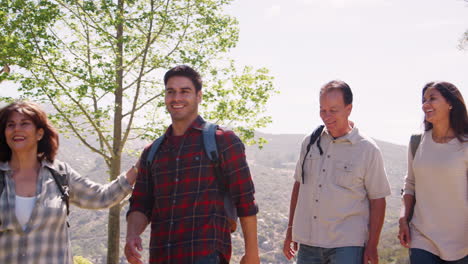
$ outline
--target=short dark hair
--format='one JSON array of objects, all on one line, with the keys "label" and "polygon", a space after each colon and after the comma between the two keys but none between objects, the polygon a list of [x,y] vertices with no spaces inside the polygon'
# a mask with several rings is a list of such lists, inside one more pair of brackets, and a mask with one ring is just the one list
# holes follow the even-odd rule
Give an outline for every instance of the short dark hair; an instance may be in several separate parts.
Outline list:
[{"label": "short dark hair", "polygon": [[5,132],[7,122],[12,113],[15,112],[22,114],[30,118],[33,123],[36,127],[36,129],[44,129],[44,135],[38,143],[38,161],[45,159],[50,162],[53,162],[57,154],[59,143],[59,139],[58,134],[55,129],[51,124],[47,117],[47,115],[38,104],[27,101],[16,101],[6,106],[0,110],[0,161],[9,161],[11,158],[12,152],[6,141]]},{"label": "short dark hair", "polygon": [[[462,95],[459,90],[454,84],[447,82],[440,81],[442,82],[430,82],[425,85],[422,91],[422,103],[424,103],[424,95],[427,89],[432,88],[436,88],[445,99],[452,107],[449,114],[449,123],[450,127],[454,130],[455,135],[460,142],[465,142],[468,140],[466,138],[468,134],[468,116],[466,106]],[[424,123],[425,131],[431,130],[433,128],[433,124],[429,122],[424,119]]]},{"label": "short dark hair", "polygon": [[353,95],[351,89],[348,84],[340,80],[332,80],[324,85],[320,90],[320,96],[324,94],[334,90],[338,90],[342,92],[344,103],[346,105],[352,104],[353,100]]},{"label": "short dark hair", "polygon": [[197,71],[190,67],[186,65],[178,65],[166,72],[164,76],[164,84],[167,85],[168,80],[172,77],[177,76],[181,76],[189,78],[191,80],[195,87],[197,92],[201,90],[202,88],[202,80],[200,75]]}]

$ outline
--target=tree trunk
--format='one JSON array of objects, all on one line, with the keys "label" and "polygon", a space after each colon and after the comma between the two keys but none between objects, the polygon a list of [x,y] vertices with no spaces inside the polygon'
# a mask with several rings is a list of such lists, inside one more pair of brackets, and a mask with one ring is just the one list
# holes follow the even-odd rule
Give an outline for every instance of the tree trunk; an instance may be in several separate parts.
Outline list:
[{"label": "tree trunk", "polygon": [[[116,27],[117,34],[116,35],[116,39],[117,51],[115,64],[116,68],[116,88],[114,93],[115,99],[113,141],[113,152],[110,171],[111,180],[115,179],[120,174],[121,166],[121,156],[122,150],[120,149],[122,138],[122,119],[123,87],[123,20],[124,0],[118,0],[118,11],[119,21]],[[109,210],[108,235],[108,243],[107,264],[119,264],[119,249],[120,227],[120,206],[116,205]]]},{"label": "tree trunk", "polygon": [[[109,209],[108,224],[108,239],[107,264],[119,264],[119,259],[120,231],[120,205],[118,204]],[[111,160],[111,178],[114,179],[120,174],[121,164],[121,157],[120,155]]]},{"label": "tree trunk", "polygon": [[108,225],[108,245],[107,264],[118,264],[119,262],[120,228],[120,205],[115,205],[114,207],[110,208],[109,212]]}]

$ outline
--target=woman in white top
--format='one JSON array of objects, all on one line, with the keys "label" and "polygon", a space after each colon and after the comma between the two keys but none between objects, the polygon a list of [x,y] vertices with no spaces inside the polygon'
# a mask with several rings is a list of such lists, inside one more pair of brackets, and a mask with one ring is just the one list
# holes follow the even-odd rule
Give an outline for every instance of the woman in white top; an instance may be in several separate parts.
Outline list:
[{"label": "woman in white top", "polygon": [[[59,139],[57,133],[50,123],[45,112],[35,103],[18,101],[0,109],[0,187],[0,221],[0,263],[19,264],[72,264],[72,258],[69,231],[67,221],[69,203],[84,208],[96,209],[109,207],[118,203],[129,194],[136,179],[137,173],[135,168],[130,169],[115,180],[103,185],[91,181],[85,177],[81,176],[68,165],[55,159],[59,145]],[[63,179],[60,184],[58,179]]]},{"label": "woman in white top", "polygon": [[423,106],[425,131],[422,135],[421,140],[414,157],[410,145],[408,153],[408,170],[405,182],[402,211],[399,221],[399,233],[398,238],[403,246],[409,248],[410,264],[437,264],[441,263],[462,264],[468,264],[468,119],[466,106],[460,92],[453,84],[446,82],[430,82],[423,89]]}]

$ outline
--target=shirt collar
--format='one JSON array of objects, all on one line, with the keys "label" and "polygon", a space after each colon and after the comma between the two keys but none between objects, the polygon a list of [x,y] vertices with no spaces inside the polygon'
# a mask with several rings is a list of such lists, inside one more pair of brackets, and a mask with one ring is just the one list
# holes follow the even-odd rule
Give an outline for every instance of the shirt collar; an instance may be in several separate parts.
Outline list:
[{"label": "shirt collar", "polygon": [[[0,170],[5,171],[11,171],[11,169],[10,165],[8,161],[4,162],[0,162]],[[45,160],[42,160],[41,163],[41,167],[45,167],[54,168],[53,163],[51,163]]]},{"label": "shirt collar", "polygon": [[7,162],[0,162],[0,170],[3,171],[9,171],[10,169],[9,163]]},{"label": "shirt collar", "polygon": [[54,169],[54,167],[53,163],[51,163],[45,160],[44,159],[41,163],[41,167],[48,167],[52,169]]},{"label": "shirt collar", "polygon": [[[354,125],[351,131],[347,134],[336,139],[334,139],[337,142],[350,142],[351,144],[355,144],[358,142],[359,138],[359,132],[358,128]],[[324,130],[323,129],[322,135],[326,134],[327,135],[333,140],[333,138],[326,128],[326,126]]]},{"label": "shirt collar", "polygon": [[[205,121],[199,114],[197,117],[186,130],[185,135],[191,129],[193,129],[201,131],[203,130],[203,127],[205,123]],[[165,133],[165,136],[168,137],[172,136],[172,129],[173,131],[172,123],[167,129]]]}]

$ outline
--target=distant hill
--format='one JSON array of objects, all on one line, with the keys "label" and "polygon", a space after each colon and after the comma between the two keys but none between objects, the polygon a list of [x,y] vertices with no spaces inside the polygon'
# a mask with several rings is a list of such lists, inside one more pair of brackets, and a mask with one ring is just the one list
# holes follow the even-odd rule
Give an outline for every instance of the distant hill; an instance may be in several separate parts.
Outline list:
[{"label": "distant hill", "polygon": [[[265,138],[270,142],[260,149],[256,146],[247,146],[247,156],[256,187],[256,197],[260,210],[258,217],[259,244],[262,263],[290,263],[282,256],[282,246],[288,217],[290,196],[293,179],[294,168],[298,158],[301,142],[305,135],[277,135],[258,133],[256,134]],[[407,263],[406,253],[398,244],[396,237],[397,219],[400,201],[399,194],[406,168],[406,147],[376,140],[382,151],[387,172],[392,189],[392,196],[387,199],[387,215],[381,242],[381,264],[394,263],[398,264]],[[80,255],[91,260],[96,264],[105,262],[105,257],[107,238],[107,210],[93,211],[71,207],[71,232],[73,251],[74,255]],[[102,183],[107,182],[106,166],[101,158],[79,144],[76,139],[61,138],[61,144],[59,158],[70,163],[74,169],[96,181]],[[239,229],[233,236],[233,258],[232,263],[238,263],[243,251],[243,243]],[[127,208],[122,209],[121,236],[121,248],[123,248],[126,230],[125,215]],[[136,156],[125,156],[122,169],[125,170],[135,162]],[[145,234],[145,250],[143,254],[147,259],[147,254],[149,227]],[[135,149],[141,150],[147,143],[142,142],[132,143]],[[122,255],[121,263],[127,263]]]}]

